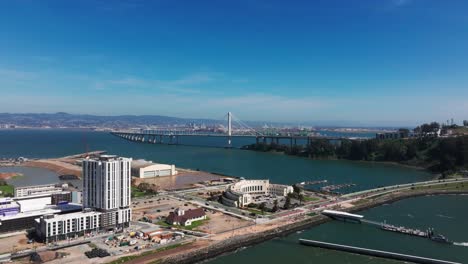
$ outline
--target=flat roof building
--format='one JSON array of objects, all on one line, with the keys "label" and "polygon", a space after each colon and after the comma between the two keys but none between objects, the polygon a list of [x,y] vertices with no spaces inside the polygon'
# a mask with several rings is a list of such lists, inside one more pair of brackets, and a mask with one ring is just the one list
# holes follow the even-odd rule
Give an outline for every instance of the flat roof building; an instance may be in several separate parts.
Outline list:
[{"label": "flat roof building", "polygon": [[46,184],[42,185],[37,185],[29,186],[15,187],[14,192],[14,196],[17,197],[23,197],[35,195],[49,194],[58,193],[62,192],[67,186],[65,183],[65,185],[53,184]]},{"label": "flat roof building", "polygon": [[51,241],[71,238],[98,230],[100,226],[100,219],[101,213],[99,212],[89,210],[81,212],[58,215],[51,214],[45,215],[39,218],[35,219],[36,229],[37,235],[41,237],[47,243]]},{"label": "flat roof building", "polygon": [[[47,214],[63,214],[67,213],[78,212],[82,210],[82,206],[79,204],[51,205],[45,205],[42,207],[38,207],[34,210],[19,212],[20,205],[16,201],[10,202],[10,206],[17,208],[17,210],[13,212],[6,214],[0,215],[0,233],[14,231],[22,230],[30,228],[35,227],[35,219]],[[33,202],[34,198],[30,200]],[[31,207],[28,208],[32,209]]]}]

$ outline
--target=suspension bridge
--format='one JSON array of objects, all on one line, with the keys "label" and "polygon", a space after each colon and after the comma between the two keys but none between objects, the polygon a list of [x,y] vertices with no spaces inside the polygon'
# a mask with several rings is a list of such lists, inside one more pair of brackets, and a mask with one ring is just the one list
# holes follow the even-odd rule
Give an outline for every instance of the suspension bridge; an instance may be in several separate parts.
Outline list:
[{"label": "suspension bridge", "polygon": [[203,131],[197,131],[190,129],[149,129],[137,131],[114,131],[110,133],[114,135],[130,141],[137,142],[155,144],[164,144],[175,145],[180,144],[179,137],[188,137],[192,136],[205,137],[222,137],[226,138],[227,147],[232,147],[232,139],[238,137],[246,137],[255,138],[257,145],[258,143],[269,144],[278,144],[282,141],[287,141],[291,147],[299,144],[306,145],[310,145],[311,140],[341,140],[346,138],[344,137],[316,136],[316,135],[305,136],[301,135],[267,135],[260,132],[251,127],[244,122],[237,118],[229,111],[223,118],[227,118],[227,128],[222,131],[215,131],[211,132]]}]

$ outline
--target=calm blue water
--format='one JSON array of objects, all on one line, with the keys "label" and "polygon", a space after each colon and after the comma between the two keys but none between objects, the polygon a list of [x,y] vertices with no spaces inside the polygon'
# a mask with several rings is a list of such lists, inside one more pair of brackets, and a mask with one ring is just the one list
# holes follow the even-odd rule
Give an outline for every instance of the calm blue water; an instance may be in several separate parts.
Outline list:
[{"label": "calm blue water", "polygon": [[[110,153],[130,157],[135,159],[142,158],[157,162],[175,164],[179,167],[195,169],[235,176],[249,178],[267,178],[274,182],[289,184],[313,180],[326,179],[331,183],[356,183],[356,186],[342,190],[346,192],[360,190],[385,185],[399,184],[430,179],[433,176],[425,172],[393,165],[348,161],[318,160],[268,153],[262,153],[237,149],[214,148],[206,147],[171,145],[148,144],[131,142],[104,132],[91,132],[60,130],[0,130],[0,157],[15,157],[22,156],[30,158],[40,158],[57,157],[85,152],[87,148],[91,150],[106,150]],[[202,144],[206,140],[219,140],[219,138],[208,138],[192,137],[193,144]]]},{"label": "calm blue water", "polygon": [[448,196],[434,196],[420,197],[404,200],[388,205],[360,212],[366,219],[385,221],[394,224],[423,229],[434,227],[436,231],[445,235],[451,240],[458,242],[458,245],[449,245],[437,243],[426,239],[383,231],[371,225],[347,223],[335,221],[324,224],[305,231],[299,234],[294,234],[285,238],[275,239],[253,247],[248,248],[239,252],[215,259],[209,262],[213,264],[256,263],[282,264],[287,263],[303,264],[314,263],[348,263],[352,264],[365,263],[401,263],[399,262],[329,250],[325,250],[312,247],[303,246],[298,244],[298,239],[302,238],[396,252],[446,260],[468,263],[468,229],[465,224],[468,217],[468,196]]}]

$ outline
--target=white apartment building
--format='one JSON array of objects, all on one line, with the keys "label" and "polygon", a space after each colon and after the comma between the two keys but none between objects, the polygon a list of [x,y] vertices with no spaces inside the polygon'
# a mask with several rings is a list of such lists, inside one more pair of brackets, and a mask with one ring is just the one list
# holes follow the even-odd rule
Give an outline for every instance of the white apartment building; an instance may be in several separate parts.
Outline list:
[{"label": "white apartment building", "polygon": [[101,210],[110,210],[128,207],[130,204],[131,192],[131,174],[130,172],[132,159],[119,157],[112,155],[103,155],[98,159],[87,159],[83,160],[83,206],[86,208],[95,208]]},{"label": "white apartment building", "polygon": [[100,219],[101,213],[99,212],[89,210],[81,212],[58,215],[50,214],[52,215],[45,215],[39,218],[35,219],[36,223],[36,231],[39,236],[43,238],[46,243],[53,241],[71,238],[98,230],[100,226]]}]

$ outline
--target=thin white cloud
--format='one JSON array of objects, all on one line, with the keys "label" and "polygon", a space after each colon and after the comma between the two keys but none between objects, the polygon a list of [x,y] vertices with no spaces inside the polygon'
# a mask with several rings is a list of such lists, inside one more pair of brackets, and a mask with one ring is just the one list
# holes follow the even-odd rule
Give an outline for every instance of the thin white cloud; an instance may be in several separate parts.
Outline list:
[{"label": "thin white cloud", "polygon": [[102,80],[95,81],[94,87],[99,90],[109,89],[110,90],[116,87],[125,87],[131,90],[142,89],[152,89],[166,92],[183,93],[197,93],[201,91],[191,87],[194,86],[205,84],[216,81],[216,76],[219,74],[209,73],[196,73],[187,75],[177,79],[169,80],[153,79],[134,76],[130,76],[122,78]]},{"label": "thin white cloud", "polygon": [[29,80],[34,78],[38,76],[37,74],[33,72],[23,71],[13,69],[5,68],[0,68],[0,77],[4,78],[2,79],[13,80]]}]

